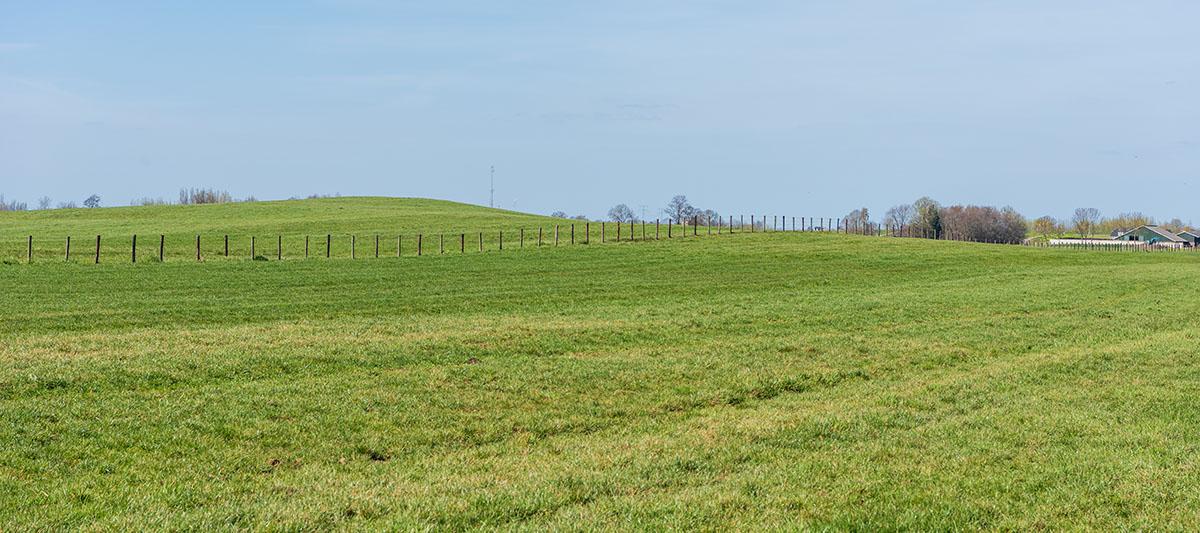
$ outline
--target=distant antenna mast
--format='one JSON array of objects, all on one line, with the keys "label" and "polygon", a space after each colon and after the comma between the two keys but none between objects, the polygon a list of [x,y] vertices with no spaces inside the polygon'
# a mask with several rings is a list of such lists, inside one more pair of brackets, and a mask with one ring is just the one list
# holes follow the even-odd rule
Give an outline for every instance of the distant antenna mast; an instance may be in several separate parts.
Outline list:
[{"label": "distant antenna mast", "polygon": [[495,169],[493,164],[490,170],[490,184],[489,207],[494,208],[494,173]]}]

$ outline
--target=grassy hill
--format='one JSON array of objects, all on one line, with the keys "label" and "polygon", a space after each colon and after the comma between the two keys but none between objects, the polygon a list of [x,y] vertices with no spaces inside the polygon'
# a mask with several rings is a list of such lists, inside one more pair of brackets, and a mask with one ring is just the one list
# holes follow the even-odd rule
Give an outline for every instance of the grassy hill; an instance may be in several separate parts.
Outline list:
[{"label": "grassy hill", "polygon": [[284,237],[285,256],[303,256],[305,236],[310,236],[310,253],[323,255],[326,235],[333,234],[333,256],[350,256],[350,235],[358,236],[361,253],[374,252],[374,235],[381,235],[381,246],[395,256],[397,235],[415,237],[416,233],[449,235],[472,234],[477,245],[477,232],[485,231],[485,242],[494,245],[500,231],[508,231],[510,240],[521,227],[536,233],[537,226],[551,232],[555,224],[571,224],[564,220],[440,200],[368,197],[346,197],[338,198],[177,206],[173,205],[15,212],[0,212],[0,260],[25,260],[28,236],[33,235],[35,260],[62,260],[66,236],[71,236],[78,261],[93,259],[96,234],[102,234],[102,258],[111,261],[130,260],[131,235],[138,234],[139,255],[146,259],[157,258],[160,235],[165,235],[167,259],[195,259],[195,236],[200,233],[203,257],[216,260],[224,255],[224,235],[229,235],[231,257],[244,259],[249,257],[252,236],[257,237],[257,253],[274,257],[279,236]]},{"label": "grassy hill", "polygon": [[[1200,289],[1181,281],[1200,274],[1200,254],[1091,252],[808,233],[758,233],[695,239],[372,261],[207,262],[0,265],[0,523],[0,530],[79,527],[103,529],[553,528],[1186,529],[1200,520],[1196,442],[1200,439],[1200,371],[1194,317],[1200,313]],[[349,232],[382,227],[389,217],[344,213]]]}]

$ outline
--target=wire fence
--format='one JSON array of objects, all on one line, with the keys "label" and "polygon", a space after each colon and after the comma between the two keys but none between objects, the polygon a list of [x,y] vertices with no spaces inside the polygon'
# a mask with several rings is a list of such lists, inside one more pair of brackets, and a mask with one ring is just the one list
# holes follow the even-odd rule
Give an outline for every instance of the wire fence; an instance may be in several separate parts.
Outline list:
[{"label": "wire fence", "polygon": [[740,215],[701,220],[698,216],[682,220],[629,221],[625,222],[593,221],[478,231],[451,231],[396,233],[279,233],[271,235],[220,233],[202,233],[182,235],[177,233],[69,236],[47,238],[25,237],[20,256],[10,246],[4,256],[4,263],[61,261],[98,263],[115,261],[128,263],[223,259],[285,260],[291,259],[417,257],[458,253],[517,250],[531,248],[634,242],[758,232],[851,232],[851,226],[834,217],[803,217]]},{"label": "wire fence", "polygon": [[912,225],[889,225],[831,217],[739,215],[702,220],[698,217],[681,220],[630,221],[626,222],[587,221],[503,230],[422,232],[362,235],[354,233],[248,235],[220,234],[135,234],[116,237],[99,234],[80,238],[37,239],[32,235],[25,237],[23,258],[7,254],[4,263],[49,261],[86,262],[98,264],[111,261],[160,262],[180,260],[239,259],[265,260],[412,257],[458,253],[516,250],[530,248],[654,241],[669,239],[770,232],[818,232],[888,237],[970,241],[1052,248],[1106,251],[1173,251],[1198,249],[1184,243],[1160,243],[1092,240],[1075,243],[969,239],[952,231],[935,232]]}]

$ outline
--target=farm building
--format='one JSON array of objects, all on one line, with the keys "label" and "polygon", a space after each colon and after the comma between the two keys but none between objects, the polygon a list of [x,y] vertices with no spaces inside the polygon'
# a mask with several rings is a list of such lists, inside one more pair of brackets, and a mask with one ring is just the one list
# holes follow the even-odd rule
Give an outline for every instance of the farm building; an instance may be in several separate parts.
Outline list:
[{"label": "farm building", "polygon": [[1189,244],[1193,246],[1200,244],[1200,232],[1183,231],[1176,234],[1185,240]]},{"label": "farm building", "polygon": [[1193,244],[1196,242],[1154,225],[1142,225],[1115,237],[1115,240],[1137,242],[1144,242],[1154,244]]}]

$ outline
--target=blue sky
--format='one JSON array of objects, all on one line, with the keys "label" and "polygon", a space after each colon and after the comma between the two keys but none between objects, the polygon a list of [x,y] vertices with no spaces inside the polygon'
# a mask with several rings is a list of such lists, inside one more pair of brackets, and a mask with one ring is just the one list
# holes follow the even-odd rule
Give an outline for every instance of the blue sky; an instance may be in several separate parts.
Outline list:
[{"label": "blue sky", "polygon": [[497,206],[541,213],[557,210],[600,216],[618,202],[655,212],[675,193],[721,212],[835,216],[865,205],[878,217],[889,206],[928,194],[944,203],[1012,205],[1027,216],[1068,216],[1075,206],[1094,206],[1109,214],[1136,209],[1158,217],[1200,221],[1195,200],[1200,174],[1200,3],[1189,1],[728,1],[484,2],[480,1],[152,2],[0,2],[0,193],[30,202],[43,195],[77,202],[95,191],[111,206],[145,196],[173,199],[181,186],[205,186],[265,199],[316,194],[424,196],[487,204],[488,166],[497,166]]}]

